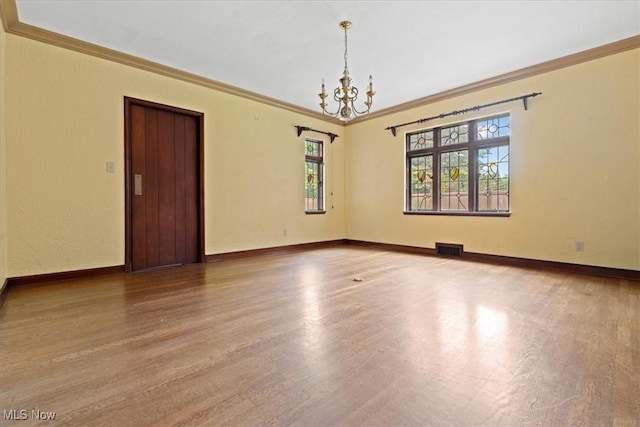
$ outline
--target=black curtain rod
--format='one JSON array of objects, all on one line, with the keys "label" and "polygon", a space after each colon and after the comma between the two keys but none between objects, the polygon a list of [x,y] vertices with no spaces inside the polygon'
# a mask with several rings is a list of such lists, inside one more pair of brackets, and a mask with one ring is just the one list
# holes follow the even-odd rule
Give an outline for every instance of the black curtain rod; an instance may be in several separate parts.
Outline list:
[{"label": "black curtain rod", "polygon": [[335,134],[314,129],[308,127],[295,125],[295,127],[297,130],[297,136],[299,137],[302,133],[304,131],[310,131],[319,133],[324,134],[330,137],[330,143],[333,143],[334,139],[340,136],[336,135],[338,134]]},{"label": "black curtain rod", "polygon": [[414,121],[392,126],[385,128],[385,130],[391,130],[393,136],[396,136],[396,129],[404,126],[421,123],[432,120],[466,113],[472,111],[477,111],[481,109],[505,103],[521,100],[523,101],[524,109],[528,110],[528,99],[537,96],[541,94],[541,92],[533,92],[533,93],[499,101],[467,108],[460,110],[455,110],[448,113],[444,113],[434,116]]}]

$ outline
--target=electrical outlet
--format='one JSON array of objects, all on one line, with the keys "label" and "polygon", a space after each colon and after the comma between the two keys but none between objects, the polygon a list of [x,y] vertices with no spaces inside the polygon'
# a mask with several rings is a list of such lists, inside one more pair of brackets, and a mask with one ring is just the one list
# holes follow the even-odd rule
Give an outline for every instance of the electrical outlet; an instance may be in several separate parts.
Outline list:
[{"label": "electrical outlet", "polygon": [[578,252],[584,252],[585,248],[584,247],[584,241],[575,241],[575,251]]},{"label": "electrical outlet", "polygon": [[109,173],[115,173],[115,162],[111,161],[107,161],[106,164],[106,172]]},{"label": "electrical outlet", "polygon": [[287,228],[283,228],[282,231],[282,233],[283,237],[287,237],[288,233],[288,232]]}]

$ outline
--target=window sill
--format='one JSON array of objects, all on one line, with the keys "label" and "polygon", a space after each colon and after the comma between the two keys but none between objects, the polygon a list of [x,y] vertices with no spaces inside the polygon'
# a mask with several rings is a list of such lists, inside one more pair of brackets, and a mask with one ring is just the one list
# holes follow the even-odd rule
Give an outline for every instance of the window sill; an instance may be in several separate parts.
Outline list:
[{"label": "window sill", "polygon": [[484,217],[510,217],[511,212],[471,212],[449,211],[404,211],[403,213],[406,215],[421,215],[450,216],[461,216]]},{"label": "window sill", "polygon": [[305,211],[305,214],[311,215],[324,214],[327,212],[323,210],[324,211]]}]

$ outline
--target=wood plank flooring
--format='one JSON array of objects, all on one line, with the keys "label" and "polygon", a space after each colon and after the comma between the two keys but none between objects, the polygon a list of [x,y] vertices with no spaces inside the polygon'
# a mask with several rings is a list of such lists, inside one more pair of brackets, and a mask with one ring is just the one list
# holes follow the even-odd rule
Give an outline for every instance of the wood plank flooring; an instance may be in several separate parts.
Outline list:
[{"label": "wood plank flooring", "polygon": [[[426,425],[493,426],[640,425],[640,285],[636,282],[553,271],[507,267],[442,258],[341,246],[296,253],[264,256],[206,264],[12,288],[0,313],[0,426],[54,425],[87,426],[297,425]],[[55,421],[38,420],[34,411],[55,412]]]}]

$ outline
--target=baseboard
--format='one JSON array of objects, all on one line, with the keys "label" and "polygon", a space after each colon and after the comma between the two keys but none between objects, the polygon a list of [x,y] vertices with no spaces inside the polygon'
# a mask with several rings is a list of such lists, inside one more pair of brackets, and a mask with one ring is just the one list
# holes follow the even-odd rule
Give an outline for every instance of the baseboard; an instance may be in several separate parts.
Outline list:
[{"label": "baseboard", "polygon": [[309,250],[337,246],[345,243],[345,239],[338,239],[336,240],[314,242],[263,248],[239,251],[213,254],[206,255],[206,263],[255,256],[273,254],[277,254]]},{"label": "baseboard", "polygon": [[[459,259],[470,261],[529,268],[555,269],[584,274],[637,281],[640,281],[640,271],[606,267],[577,264],[515,257],[468,252],[463,251]],[[402,245],[345,239],[345,244],[369,247],[378,249],[408,253],[414,253],[435,256],[444,256],[438,255],[435,249]]]},{"label": "baseboard", "polygon": [[466,252],[462,258],[468,260],[477,262],[492,263],[504,265],[509,265],[532,268],[555,269],[590,275],[638,281],[640,281],[640,271],[598,266],[568,263],[553,261],[530,259],[505,256]]},{"label": "baseboard", "polygon": [[[119,265],[117,266],[106,267],[42,274],[8,278],[5,282],[5,286],[2,291],[4,295],[7,291],[8,287],[14,287],[53,281],[114,274],[125,272],[125,265]],[[300,251],[340,245],[345,243],[343,239],[336,240],[306,243],[241,251],[206,255],[205,262],[213,262],[237,258],[270,254]]]},{"label": "baseboard", "polygon": [[1,289],[0,290],[0,309],[1,309],[7,297],[8,293],[8,279],[5,279]]},{"label": "baseboard", "polygon": [[345,239],[345,244],[349,245],[353,245],[373,248],[383,250],[407,253],[420,254],[433,256],[437,255],[436,249],[431,248],[419,247],[395,244],[373,242],[357,240]]},{"label": "baseboard", "polygon": [[[434,256],[439,256],[434,248],[430,248],[347,239],[305,243],[206,255],[206,262],[214,262],[254,256],[286,253],[338,246],[344,244],[372,248],[382,250]],[[637,281],[640,281],[640,271],[560,262],[467,252],[463,251],[460,259],[470,261],[529,268],[555,269],[584,274]],[[1,309],[7,297],[10,288],[27,285],[61,280],[100,276],[125,272],[125,265],[113,266],[43,274],[6,278],[0,292],[0,307]]]},{"label": "baseboard", "polygon": [[124,265],[119,265],[117,266],[103,267],[88,269],[77,270],[42,274],[26,276],[8,278],[5,288],[10,287],[8,286],[14,287],[53,281],[91,277],[120,273],[124,272]]}]

